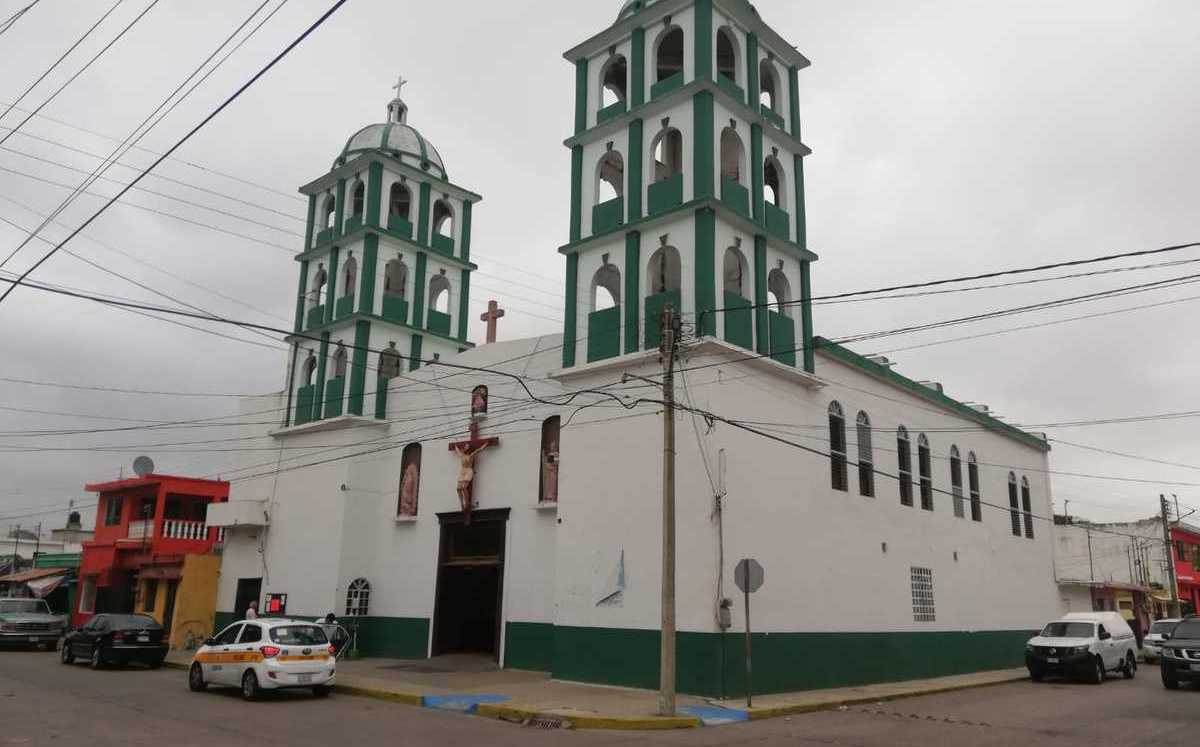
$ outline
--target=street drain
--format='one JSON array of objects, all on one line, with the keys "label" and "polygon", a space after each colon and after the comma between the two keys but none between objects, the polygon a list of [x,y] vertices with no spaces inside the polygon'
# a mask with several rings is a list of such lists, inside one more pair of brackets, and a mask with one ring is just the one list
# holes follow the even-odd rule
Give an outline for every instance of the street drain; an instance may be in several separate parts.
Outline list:
[{"label": "street drain", "polygon": [[525,723],[527,727],[547,730],[560,729],[569,729],[573,725],[567,720],[562,718],[547,716],[539,716],[528,719]]}]

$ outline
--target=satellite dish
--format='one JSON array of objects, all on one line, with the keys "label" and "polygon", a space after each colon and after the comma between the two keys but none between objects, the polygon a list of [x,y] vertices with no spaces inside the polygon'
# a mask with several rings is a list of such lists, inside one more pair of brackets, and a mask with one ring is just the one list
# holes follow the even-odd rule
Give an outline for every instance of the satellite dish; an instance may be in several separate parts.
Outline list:
[{"label": "satellite dish", "polygon": [[133,463],[133,471],[140,477],[144,477],[154,472],[155,465],[150,457],[142,455],[136,458]]}]

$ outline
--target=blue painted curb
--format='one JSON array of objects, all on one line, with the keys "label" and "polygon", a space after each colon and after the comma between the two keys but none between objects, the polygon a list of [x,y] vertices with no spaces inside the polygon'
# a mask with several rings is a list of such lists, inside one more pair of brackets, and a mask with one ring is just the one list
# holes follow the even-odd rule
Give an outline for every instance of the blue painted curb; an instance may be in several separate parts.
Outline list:
[{"label": "blue painted curb", "polygon": [[749,712],[744,710],[723,708],[716,706],[683,706],[680,711],[699,718],[704,726],[716,726],[749,721]]},{"label": "blue painted curb", "polygon": [[484,703],[501,703],[511,700],[511,696],[482,694],[478,695],[466,694],[454,694],[450,695],[422,695],[422,707],[471,714],[475,713],[479,704]]}]

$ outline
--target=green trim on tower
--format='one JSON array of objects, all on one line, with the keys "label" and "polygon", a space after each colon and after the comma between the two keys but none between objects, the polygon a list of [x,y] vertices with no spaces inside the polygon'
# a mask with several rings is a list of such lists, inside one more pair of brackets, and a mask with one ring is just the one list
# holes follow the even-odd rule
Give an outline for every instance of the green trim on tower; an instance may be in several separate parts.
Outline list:
[{"label": "green trim on tower", "polygon": [[757,114],[759,110],[759,102],[761,98],[761,90],[759,66],[759,47],[757,34],[748,33],[746,39],[747,91],[747,99],[751,107]]},{"label": "green trim on tower", "polygon": [[305,241],[303,251],[307,251],[312,248],[316,211],[316,194],[308,196],[308,204],[306,224]]},{"label": "green trim on tower", "polygon": [[465,262],[469,262],[471,244],[472,210],[473,203],[469,201],[464,201],[462,205],[462,213],[460,233],[460,253],[461,259]]},{"label": "green trim on tower", "polygon": [[430,240],[429,236],[431,217],[431,185],[427,182],[422,182],[419,189],[418,224],[418,233],[416,237],[416,242],[421,245],[428,246]]},{"label": "green trim on tower", "polygon": [[370,227],[379,227],[382,198],[382,187],[383,165],[378,162],[373,162],[369,165],[368,174],[366,204],[365,208],[366,212],[365,224]]},{"label": "green trim on tower", "polygon": [[752,216],[755,223],[765,226],[764,178],[763,129],[760,124],[751,124],[751,200]]},{"label": "green trim on tower", "polygon": [[577,241],[581,238],[582,216],[582,185],[583,163],[583,147],[579,145],[572,148],[570,207],[570,241]]},{"label": "green trim on tower", "polygon": [[769,320],[767,301],[767,241],[765,236],[756,234],[754,242],[754,289],[756,350],[761,355],[769,355],[770,351]]},{"label": "green trim on tower", "polygon": [[325,306],[325,324],[333,321],[336,302],[336,295],[338,284],[338,263],[340,248],[335,246],[330,253],[330,267],[328,272],[326,301]]},{"label": "green trim on tower", "polygon": [[421,329],[424,325],[424,311],[425,289],[427,269],[427,255],[423,252],[418,252],[415,273],[412,315],[413,313],[412,326]]},{"label": "green trim on tower", "polygon": [[458,339],[463,342],[467,341],[468,334],[469,312],[470,278],[472,274],[464,269],[461,273],[461,285],[459,293],[458,332]]},{"label": "green trim on tower", "polygon": [[632,231],[626,234],[625,249],[625,275],[624,292],[626,300],[625,306],[624,334],[625,342],[624,349],[625,353],[637,352],[640,338],[639,333],[639,308],[640,304],[635,301],[639,298],[641,260],[640,255],[641,234],[637,231]]},{"label": "green trim on tower", "polygon": [[813,348],[812,292],[811,283],[811,262],[802,260],[800,264],[801,268],[801,321],[803,352],[803,368],[809,373],[815,373],[815,352]]},{"label": "green trim on tower", "polygon": [[801,139],[801,133],[799,103],[799,87],[798,68],[794,66],[789,68],[789,94],[791,135],[797,139]]},{"label": "green trim on tower", "polygon": [[367,366],[367,354],[369,349],[371,325],[369,321],[357,321],[355,327],[355,345],[351,365],[351,373],[349,391],[348,414],[361,416],[364,412],[364,400]]},{"label": "green trim on tower", "polygon": [[340,177],[337,182],[335,205],[335,219],[333,229],[334,236],[340,236],[343,229],[344,209],[346,180]]},{"label": "green trim on tower", "polygon": [[626,221],[631,222],[642,218],[643,184],[643,138],[644,124],[642,119],[635,119],[630,122],[628,134],[628,166],[626,196],[628,205]]},{"label": "green trim on tower", "polygon": [[693,144],[693,199],[698,199],[715,196],[715,183],[714,104],[713,94],[708,90],[696,92],[693,101],[694,127]]},{"label": "green trim on tower", "polygon": [[562,364],[565,369],[575,366],[577,341],[578,285],[578,267],[579,259],[578,254],[572,254],[567,256],[565,287],[564,327],[562,353]]},{"label": "green trim on tower", "polygon": [[799,155],[794,155],[794,188],[796,199],[796,243],[803,248],[807,248],[805,195],[804,172],[803,158]]},{"label": "green trim on tower", "polygon": [[304,310],[307,290],[307,277],[309,264],[306,260],[301,263],[299,286],[299,290],[297,298],[294,332],[298,333],[303,330],[303,326],[305,309]]},{"label": "green trim on tower", "polygon": [[631,37],[630,72],[630,98],[631,108],[643,105],[645,101],[645,30],[641,27],[633,29]]},{"label": "green trim on tower", "polygon": [[696,0],[694,7],[694,41],[695,63],[695,78],[701,80],[713,80],[713,61],[715,54],[713,40],[713,11],[712,0]]},{"label": "green trim on tower", "polygon": [[409,363],[409,372],[418,370],[421,365],[421,361],[423,337],[418,334],[411,335],[411,343]]},{"label": "green trim on tower", "polygon": [[330,336],[330,332],[321,332],[321,341],[318,355],[317,376],[312,412],[311,421],[317,421],[322,419],[326,386],[325,376]]},{"label": "green trim on tower", "polygon": [[363,313],[374,313],[375,286],[377,270],[379,236],[373,233],[369,233],[364,237],[363,246],[363,258],[359,294],[359,311]]},{"label": "green trim on tower", "polygon": [[576,61],[576,89],[575,112],[575,134],[583,133],[587,128],[587,108],[589,83],[588,76],[589,63],[585,57]]},{"label": "green trim on tower", "polygon": [[696,336],[710,336],[716,334],[716,281],[715,258],[716,212],[708,208],[696,211],[695,223],[694,288],[695,296],[694,300],[697,323]]},{"label": "green trim on tower", "polygon": [[290,358],[290,363],[288,375],[288,392],[284,425],[285,428],[290,427],[292,421],[293,409],[293,400],[295,389],[295,371],[298,361],[300,345],[298,341],[293,343]]}]

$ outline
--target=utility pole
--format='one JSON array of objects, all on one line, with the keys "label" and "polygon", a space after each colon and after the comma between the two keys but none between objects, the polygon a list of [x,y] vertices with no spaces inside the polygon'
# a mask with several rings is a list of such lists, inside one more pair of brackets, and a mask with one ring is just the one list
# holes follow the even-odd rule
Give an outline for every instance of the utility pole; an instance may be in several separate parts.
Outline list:
[{"label": "utility pole", "polygon": [[1086,531],[1089,561],[1089,573],[1091,582],[1095,583],[1095,577],[1090,529],[1089,527]]},{"label": "utility pole", "polygon": [[21,525],[18,524],[13,535],[14,539],[13,561],[10,572],[12,573],[16,573],[20,571],[19,564],[19,556],[18,556]]},{"label": "utility pole", "polygon": [[676,609],[675,586],[675,468],[676,453],[675,440],[674,371],[677,337],[675,310],[668,303],[662,310],[660,350],[664,369],[663,386],[664,403],[663,446],[663,529],[661,607],[661,636],[659,716],[676,716]]},{"label": "utility pole", "polygon": [[1172,604],[1171,616],[1178,617],[1180,613],[1180,605],[1178,593],[1178,583],[1176,573],[1175,561],[1170,533],[1169,508],[1165,496],[1160,493],[1160,504],[1164,546],[1167,560]]}]

